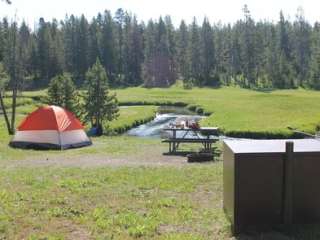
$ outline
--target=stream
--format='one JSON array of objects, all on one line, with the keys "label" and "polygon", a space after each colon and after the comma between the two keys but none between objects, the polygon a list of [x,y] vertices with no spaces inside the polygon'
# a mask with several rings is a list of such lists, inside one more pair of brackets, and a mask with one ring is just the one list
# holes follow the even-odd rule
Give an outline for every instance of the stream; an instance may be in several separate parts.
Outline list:
[{"label": "stream", "polygon": [[164,128],[169,127],[169,125],[181,120],[196,121],[200,121],[204,116],[197,115],[185,108],[181,107],[173,107],[159,107],[158,111],[155,118],[151,121],[145,124],[139,126],[128,131],[126,135],[141,137],[147,137],[158,138],[165,137],[166,132],[163,131]]},{"label": "stream", "polygon": [[143,137],[152,137],[157,138],[164,137],[166,133],[161,129],[168,127],[169,127],[170,124],[174,124],[178,119],[183,119],[194,120],[198,121],[201,120],[202,116],[194,115],[185,115],[170,113],[166,113],[168,114],[157,114],[155,118],[155,119],[148,123],[139,126],[128,131],[127,134],[132,136]]},{"label": "stream", "polygon": [[[188,120],[189,121],[198,121],[207,117],[205,116],[198,115],[191,111],[183,107],[178,107],[166,106],[164,107],[159,107],[155,119],[145,124],[139,126],[128,131],[126,134],[130,136],[142,137],[153,138],[162,138],[169,137],[168,132],[163,131],[163,129],[170,126],[170,124],[174,124],[182,120],[184,121]],[[183,137],[184,132],[177,132],[177,137],[181,137],[190,138],[194,137],[192,132],[188,133],[189,134]],[[230,139],[231,140],[241,140],[237,138],[230,138],[223,135],[214,137],[220,140]]]}]

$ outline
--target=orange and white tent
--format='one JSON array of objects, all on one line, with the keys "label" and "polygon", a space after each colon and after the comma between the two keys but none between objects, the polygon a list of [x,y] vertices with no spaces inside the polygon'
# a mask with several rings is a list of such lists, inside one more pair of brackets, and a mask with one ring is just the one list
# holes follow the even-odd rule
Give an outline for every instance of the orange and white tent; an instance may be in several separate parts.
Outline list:
[{"label": "orange and white tent", "polygon": [[76,118],[74,114],[60,107],[54,106],[45,106],[40,108],[33,112],[25,118],[18,128],[16,133],[9,146],[20,148],[50,149],[64,149],[81,147],[93,144],[86,134],[83,126],[80,121]]}]

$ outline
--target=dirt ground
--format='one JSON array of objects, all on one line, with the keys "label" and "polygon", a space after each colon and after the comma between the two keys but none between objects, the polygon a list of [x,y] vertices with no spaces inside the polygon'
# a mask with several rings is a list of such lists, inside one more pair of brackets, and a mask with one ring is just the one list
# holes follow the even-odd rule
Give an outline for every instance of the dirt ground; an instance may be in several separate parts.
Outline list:
[{"label": "dirt ground", "polygon": [[176,166],[174,167],[184,166],[191,163],[187,163],[187,157],[183,156],[171,156],[163,155],[161,151],[152,151],[148,153],[137,153],[133,155],[128,156],[113,156],[97,154],[84,155],[74,156],[52,155],[37,157],[27,157],[26,159],[6,162],[6,168],[25,167],[78,167],[82,168],[95,167],[102,167],[107,166],[116,167],[127,166],[131,167],[140,166],[159,167],[164,166]]}]

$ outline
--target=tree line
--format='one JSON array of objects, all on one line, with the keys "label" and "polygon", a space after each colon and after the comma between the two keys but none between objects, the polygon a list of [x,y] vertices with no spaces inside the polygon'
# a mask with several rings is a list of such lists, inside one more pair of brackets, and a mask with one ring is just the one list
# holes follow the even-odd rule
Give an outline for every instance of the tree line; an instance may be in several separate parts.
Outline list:
[{"label": "tree line", "polygon": [[0,61],[11,78],[15,79],[14,83],[28,89],[47,88],[51,79],[66,72],[70,73],[77,86],[83,86],[87,70],[99,59],[106,72],[111,87],[126,87],[142,85],[146,87],[169,87],[179,79],[183,80],[184,87],[204,86],[236,85],[247,88],[293,88],[302,87],[320,89],[320,23],[311,24],[306,20],[302,8],[298,9],[295,19],[289,22],[281,11],[277,22],[263,21],[256,21],[252,18],[248,6],[243,7],[243,17],[233,24],[211,23],[206,17],[200,25],[195,18],[191,24],[187,24],[183,19],[178,27],[174,26],[170,16],[161,17],[157,20],[150,20],[146,23],[138,21],[137,17],[119,8],[113,15],[110,11],[106,11],[89,20],[83,15],[79,17],[72,15],[68,16],[62,21],[55,20],[47,21],[41,18],[33,30],[24,22],[18,24],[5,18],[0,22]]}]

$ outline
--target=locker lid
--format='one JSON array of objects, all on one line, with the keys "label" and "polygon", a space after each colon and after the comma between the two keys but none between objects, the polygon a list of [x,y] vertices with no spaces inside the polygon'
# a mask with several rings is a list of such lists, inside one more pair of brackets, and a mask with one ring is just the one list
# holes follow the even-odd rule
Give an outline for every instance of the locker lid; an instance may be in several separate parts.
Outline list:
[{"label": "locker lid", "polygon": [[289,139],[285,140],[225,140],[224,143],[231,149],[233,153],[285,153],[285,146],[286,142],[291,141],[289,142],[294,142],[294,152],[320,152],[320,139]]}]

